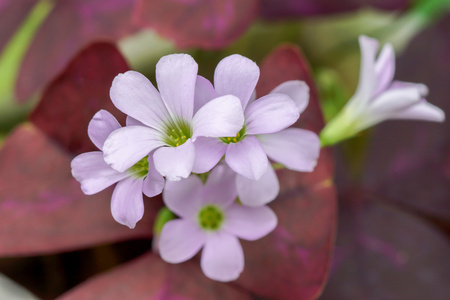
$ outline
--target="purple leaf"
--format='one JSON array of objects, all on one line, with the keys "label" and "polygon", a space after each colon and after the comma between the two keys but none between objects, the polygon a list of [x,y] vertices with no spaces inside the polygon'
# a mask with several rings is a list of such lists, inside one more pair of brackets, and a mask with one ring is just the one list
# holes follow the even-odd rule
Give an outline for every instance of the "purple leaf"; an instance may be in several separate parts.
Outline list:
[{"label": "purple leaf", "polygon": [[56,5],[37,33],[24,59],[19,75],[16,88],[16,93],[19,100],[24,101],[36,91],[41,89],[61,71],[75,54],[91,42],[96,40],[109,41],[114,41],[134,31],[136,27],[132,21],[131,14],[135,0],[66,0],[64,1],[57,1]]},{"label": "purple leaf", "polygon": [[156,30],[162,35],[171,39],[181,48],[197,47],[205,49],[220,49],[230,44],[242,35],[255,17],[258,9],[258,0],[241,1],[237,0],[154,0],[150,1],[140,0],[136,12],[136,16],[140,23]]},{"label": "purple leaf", "polygon": [[0,255],[7,256],[33,255],[78,249],[94,245],[131,239],[150,237],[153,220],[155,216],[154,212],[160,204],[160,200],[154,199],[146,199],[147,210],[143,220],[139,222],[136,228],[132,230],[115,222],[110,213],[111,189],[92,196],[86,196],[82,193],[78,182],[72,178],[70,168],[71,155],[64,151],[42,132],[31,124],[27,124],[16,129],[5,141],[0,150],[0,215]]},{"label": "purple leaf", "polygon": [[190,261],[179,265],[171,265],[164,262],[158,257],[149,253],[140,257],[113,270],[92,278],[86,282],[64,294],[58,299],[63,299],[67,300],[72,299],[107,299],[111,300],[132,299],[184,300],[211,299],[225,299],[248,300],[253,299],[246,293],[234,288],[230,285],[212,281],[204,276],[201,271],[198,263]]},{"label": "purple leaf", "polygon": [[129,69],[126,62],[114,45],[107,43],[96,43],[79,53],[59,77],[51,83],[45,91],[39,104],[30,116],[30,120],[46,134],[53,139],[65,149],[76,154],[97,149],[89,139],[87,133],[87,126],[94,114],[100,109],[104,109],[114,114],[123,125],[126,117],[115,108],[109,96],[109,92],[113,78],[119,73]]}]

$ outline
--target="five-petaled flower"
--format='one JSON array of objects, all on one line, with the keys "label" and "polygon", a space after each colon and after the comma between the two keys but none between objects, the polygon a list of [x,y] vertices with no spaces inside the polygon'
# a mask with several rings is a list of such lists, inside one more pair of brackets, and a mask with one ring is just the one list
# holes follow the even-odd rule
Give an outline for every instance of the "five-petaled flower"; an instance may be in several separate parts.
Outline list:
[{"label": "five-petaled flower", "polygon": [[135,120],[133,126],[127,126],[114,131],[106,140],[103,149],[105,161],[117,171],[122,172],[134,165],[143,157],[154,151],[153,157],[156,170],[168,180],[177,180],[188,177],[193,168],[196,155],[196,150],[193,142],[200,137],[217,137],[237,134],[243,125],[244,119],[239,99],[232,95],[226,95],[212,100],[201,107],[194,106],[194,98],[198,66],[191,56],[184,54],[173,54],[161,58],[156,67],[156,77],[159,93],[147,78],[138,72],[130,71],[119,75],[114,79],[110,92],[111,98],[115,106]]},{"label": "five-petaled flower", "polygon": [[305,83],[297,80],[285,82],[274,89],[271,93],[256,100],[255,89],[259,76],[259,68],[254,62],[240,55],[232,55],[223,59],[216,68],[214,78],[214,87],[207,79],[199,77],[197,81],[197,91],[202,97],[200,103],[206,103],[219,96],[230,94],[239,98],[244,109],[245,123],[236,136],[223,136],[219,138],[200,138],[195,141],[196,150],[203,154],[198,156],[195,162],[193,172],[202,173],[210,170],[225,154],[225,162],[237,173],[236,182],[239,197],[243,204],[251,206],[263,205],[276,198],[279,191],[279,183],[274,170],[269,163],[268,157],[273,160],[282,164],[289,169],[297,171],[309,172],[314,169],[319,155],[320,147],[319,137],[314,133],[303,129],[293,128],[285,129],[297,121],[301,112],[307,107],[309,99],[309,88]]},{"label": "five-petaled flower", "polygon": [[[102,151],[94,151],[81,154],[74,158],[71,163],[72,173],[73,177],[81,183],[82,190],[85,194],[90,195],[97,193],[117,182],[118,182],[113,193],[111,203],[111,211],[113,216],[116,221],[133,229],[137,222],[142,218],[144,211],[143,197],[142,193],[149,197],[155,196],[161,193],[164,186],[164,179],[156,170],[154,166],[152,156],[145,156],[132,166],[122,172],[117,171],[110,167],[104,160]],[[95,114],[88,127],[88,135],[97,148],[101,150],[107,137],[115,130],[122,128],[117,120],[108,111],[101,110]]]},{"label": "five-petaled flower", "polygon": [[212,279],[220,281],[230,281],[236,279],[244,268],[244,258],[243,251],[238,239],[256,240],[270,233],[277,226],[277,218],[274,212],[266,206],[254,207],[249,207],[239,204],[235,201],[237,194],[234,177],[234,172],[225,165],[221,164],[213,168],[204,186],[199,176],[194,175],[177,182],[167,182],[163,194],[163,199],[168,208],[180,217],[165,224],[162,230],[159,242],[159,249],[161,257],[166,261],[172,263],[178,263],[183,262],[191,258],[203,247],[201,259],[201,267],[206,276]]},{"label": "five-petaled flower", "polygon": [[377,40],[364,36],[360,36],[359,41],[361,49],[361,61],[359,83],[356,92],[339,114],[328,123],[321,133],[321,140],[323,145],[331,145],[350,137],[367,128],[388,119],[413,119],[438,122],[442,122],[445,118],[444,112],[439,108],[427,102],[424,98],[428,92],[427,86],[421,84],[397,81],[393,81],[395,69],[395,54],[392,45],[386,43],[376,60],[376,56],[379,45]]}]

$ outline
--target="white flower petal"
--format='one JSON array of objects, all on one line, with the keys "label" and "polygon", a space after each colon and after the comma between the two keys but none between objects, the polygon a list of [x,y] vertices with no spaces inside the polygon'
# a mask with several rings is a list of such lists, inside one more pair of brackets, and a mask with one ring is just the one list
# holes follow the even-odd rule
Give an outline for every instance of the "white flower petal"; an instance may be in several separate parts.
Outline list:
[{"label": "white flower petal", "polygon": [[162,259],[170,263],[181,263],[193,257],[201,248],[205,242],[206,236],[204,232],[193,222],[182,219],[175,220],[172,220],[165,224],[161,232],[159,243],[159,252]]},{"label": "white flower petal", "polygon": [[111,211],[114,218],[118,223],[125,225],[132,229],[133,229],[138,221],[143,218],[144,210],[143,197],[142,195],[143,179],[128,177],[118,182],[114,190],[111,202]]},{"label": "white flower petal", "polygon": [[422,98],[420,102],[402,110],[397,112],[390,116],[390,119],[401,119],[420,120],[438,122],[443,122],[445,119],[445,112],[438,107],[428,102]]},{"label": "white flower petal", "polygon": [[246,134],[264,134],[276,132],[286,128],[296,122],[299,117],[299,113],[295,102],[287,95],[274,93],[263,97],[251,103],[245,111],[246,127]]},{"label": "white flower petal", "polygon": [[193,126],[193,138],[202,136],[211,137],[217,137],[234,136],[242,129],[244,122],[244,114],[239,99],[232,95],[227,95],[211,100],[199,109],[192,120]]},{"label": "white flower petal", "polygon": [[300,114],[305,110],[308,105],[309,101],[310,91],[309,86],[304,81],[294,80],[284,82],[279,85],[273,90],[269,93],[276,93],[285,94],[289,96],[294,101],[297,106],[298,110]]},{"label": "white flower petal", "polygon": [[273,167],[269,165],[266,171],[260,179],[256,180],[252,180],[238,174],[236,178],[236,186],[239,198],[242,203],[247,206],[252,206],[252,207],[264,205],[274,200],[278,196],[280,188],[278,179]]},{"label": "white flower petal", "polygon": [[286,168],[297,171],[304,172],[312,172],[315,166],[316,166],[320,151],[320,141],[317,135],[313,132],[307,130],[295,128],[289,128],[276,133],[257,136],[269,158],[284,165]]},{"label": "white flower petal", "polygon": [[195,151],[196,155],[195,156],[194,166],[192,172],[200,174],[210,171],[220,160],[225,154],[227,147],[228,146],[216,138],[199,137],[194,141]]},{"label": "white flower petal", "polygon": [[72,174],[75,179],[80,182],[82,191],[87,195],[91,195],[101,191],[122,179],[129,176],[128,174],[119,172],[113,169],[108,165],[106,163],[103,158],[103,153],[100,151],[94,151],[81,154],[74,158],[71,163]]},{"label": "white flower petal", "polygon": [[177,147],[162,147],[156,150],[153,156],[156,169],[161,175],[165,176],[167,180],[173,181],[177,181],[183,178],[187,178],[190,174],[192,170],[194,164],[195,156],[195,148],[191,139],[188,139],[185,143]]},{"label": "white flower petal", "polygon": [[100,150],[103,148],[103,145],[108,136],[115,130],[121,128],[121,126],[114,116],[106,110],[99,110],[93,117],[89,123],[88,128],[88,135],[96,147]]},{"label": "white flower petal", "polygon": [[156,148],[160,147],[164,145],[157,131],[148,127],[138,126],[127,126],[114,131],[106,140],[103,147],[104,157],[106,163],[119,172],[124,172]]},{"label": "white flower petal", "polygon": [[375,90],[374,95],[377,95],[387,89],[391,83],[393,79],[395,71],[395,53],[393,48],[391,44],[386,44],[382,49],[375,64],[375,69],[377,84]]},{"label": "white flower petal", "polygon": [[244,257],[242,248],[237,238],[225,232],[219,232],[208,237],[203,250],[201,260],[201,268],[206,276],[214,280],[225,282],[237,279],[244,268]]},{"label": "white flower petal", "polygon": [[156,65],[156,78],[159,90],[162,98],[172,117],[173,118],[180,118],[186,121],[188,121],[192,119],[194,105],[194,94],[197,77],[198,65],[190,55],[186,54],[173,54],[162,57]]},{"label": "white flower petal", "polygon": [[268,165],[268,159],[260,143],[256,137],[252,136],[248,136],[238,143],[230,143],[228,146],[225,159],[230,168],[236,172],[252,180],[258,180],[266,172]]},{"label": "white flower petal", "polygon": [[167,181],[163,193],[163,200],[167,207],[177,215],[187,219],[195,220],[199,209],[202,204],[203,183],[199,177],[195,175],[192,175],[187,178],[179,181]]},{"label": "white flower petal", "polygon": [[197,78],[195,87],[194,104],[194,114],[205,104],[209,102],[211,100],[218,97],[217,93],[209,80],[203,77],[198,75]]},{"label": "white flower petal", "polygon": [[234,204],[226,210],[226,219],[223,229],[242,239],[253,241],[261,238],[273,231],[277,224],[277,218],[274,212],[268,206],[255,207],[251,207],[235,204]]},{"label": "white flower petal", "polygon": [[123,74],[119,74],[113,81],[110,92],[110,96],[112,101],[116,107],[126,114],[151,127],[158,130],[162,127],[162,122],[168,118],[168,112],[161,98],[159,93],[148,79],[143,75],[134,71],[128,71]]},{"label": "white flower petal", "polygon": [[156,169],[154,165],[153,157],[149,156],[147,160],[148,160],[149,165],[148,166],[148,173],[144,181],[143,187],[143,191],[146,196],[149,197],[153,197],[161,193],[164,187],[164,185],[165,181],[163,177]]},{"label": "white flower petal", "polygon": [[239,98],[242,104],[242,107],[245,108],[256,86],[260,73],[259,68],[254,62],[247,58],[237,54],[235,54],[224,58],[220,61],[215,70],[214,79],[214,86],[219,96],[231,94]]},{"label": "white flower petal", "polygon": [[202,198],[202,204],[214,204],[224,209],[230,205],[234,202],[237,196],[237,192],[235,183],[236,173],[224,164],[220,164],[211,171],[204,187]]}]

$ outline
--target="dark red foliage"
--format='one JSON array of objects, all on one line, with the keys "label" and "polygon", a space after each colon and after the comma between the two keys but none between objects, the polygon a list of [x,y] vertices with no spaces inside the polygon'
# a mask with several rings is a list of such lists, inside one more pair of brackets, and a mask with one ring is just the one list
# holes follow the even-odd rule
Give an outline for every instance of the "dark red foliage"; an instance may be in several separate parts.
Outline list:
[{"label": "dark red foliage", "polygon": [[87,135],[87,126],[93,115],[102,108],[112,113],[124,124],[125,115],[119,112],[112,103],[109,96],[109,91],[112,81],[116,75],[129,69],[126,62],[114,45],[107,43],[97,43],[89,47],[77,55],[77,56],[57,79],[53,81],[45,91],[39,104],[30,116],[30,120],[46,134],[70,152],[77,154],[92,150],[97,150]]},{"label": "dark red foliage", "polygon": [[140,0],[136,10],[136,16],[139,23],[156,30],[161,34],[166,37],[173,40],[180,48],[196,47],[206,49],[217,49],[225,47],[242,35],[254,19],[258,11],[258,0],[252,0],[243,1],[237,0]]},{"label": "dark red foliage", "polygon": [[[38,31],[24,59],[16,87],[16,93],[19,100],[24,101],[35,92],[41,89],[59,73],[66,66],[76,53],[93,41],[114,41],[136,30],[136,27],[131,20],[131,13],[134,6],[135,0],[66,0],[57,2],[55,6]],[[6,11],[1,11],[2,19]]]}]

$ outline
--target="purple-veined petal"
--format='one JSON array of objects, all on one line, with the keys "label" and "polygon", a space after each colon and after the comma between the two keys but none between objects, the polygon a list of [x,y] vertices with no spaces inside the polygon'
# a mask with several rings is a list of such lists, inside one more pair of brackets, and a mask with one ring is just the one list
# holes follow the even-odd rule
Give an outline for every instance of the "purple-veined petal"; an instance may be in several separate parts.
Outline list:
[{"label": "purple-veined petal", "polygon": [[82,191],[87,195],[91,195],[99,192],[122,179],[128,176],[126,173],[121,173],[113,169],[104,161],[103,154],[101,151],[94,151],[81,154],[74,158],[71,163],[72,174],[75,179],[80,182]]},{"label": "purple-veined petal", "polygon": [[187,121],[192,119],[194,104],[194,94],[197,77],[198,65],[190,55],[186,54],[173,54],[162,57],[156,65],[156,78],[159,91],[165,104],[173,118],[180,118]]},{"label": "purple-veined petal", "polygon": [[274,212],[268,206],[254,207],[250,207],[234,204],[228,208],[226,212],[226,220],[223,229],[240,238],[252,241],[259,239],[270,233],[277,225],[277,218]]},{"label": "purple-veined petal", "polygon": [[237,192],[235,183],[236,173],[224,164],[220,164],[211,171],[204,187],[202,198],[202,204],[214,204],[222,208],[226,208],[234,202],[237,196]]},{"label": "purple-veined petal", "polygon": [[189,220],[178,219],[176,220],[172,220],[165,224],[161,232],[159,243],[159,252],[162,259],[170,263],[181,263],[191,258],[199,251],[206,241],[206,235],[197,224]]},{"label": "purple-veined petal", "polygon": [[218,138],[199,137],[194,141],[195,151],[195,159],[193,168],[192,172],[200,174],[210,171],[220,160],[226,152],[227,145],[221,142]]},{"label": "purple-veined petal", "polygon": [[374,95],[377,95],[388,88],[393,79],[395,71],[395,53],[393,48],[391,44],[385,44],[382,49],[375,64],[375,69],[377,84],[375,90]]},{"label": "purple-veined petal", "polygon": [[402,119],[419,120],[439,122],[443,122],[445,119],[445,112],[438,107],[428,102],[424,99],[420,99],[419,103],[409,106],[409,107],[397,112],[390,116],[390,119]]},{"label": "purple-veined petal", "polygon": [[244,124],[244,114],[239,99],[231,94],[213,99],[200,108],[195,115],[192,121],[193,125],[193,138],[199,137],[199,136],[214,137],[235,136],[242,128]]},{"label": "purple-veined petal", "polygon": [[143,190],[144,194],[148,197],[153,197],[161,193],[164,187],[164,185],[165,181],[163,177],[156,169],[154,165],[153,156],[150,155],[147,160],[148,160],[148,173],[145,179],[144,178]]},{"label": "purple-veined petal", "polygon": [[175,182],[171,181],[167,181],[163,193],[163,201],[169,209],[179,216],[188,219],[195,220],[197,214],[202,202],[201,200],[203,189],[203,184],[200,178],[196,175],[192,175],[187,178]]},{"label": "purple-veined petal", "polygon": [[251,103],[245,111],[246,127],[246,134],[264,134],[276,132],[286,128],[296,122],[299,117],[299,113],[296,104],[288,95],[274,93],[265,96]]},{"label": "purple-veined petal", "polygon": [[385,120],[388,119],[396,113],[418,103],[421,98],[421,92],[418,88],[414,87],[408,87],[406,88],[401,88],[391,89],[381,94],[377,98],[373,100],[367,110],[366,114],[361,118],[360,122],[361,122],[360,126],[366,128]]},{"label": "purple-veined petal", "polygon": [[112,195],[111,204],[111,211],[114,218],[118,223],[125,225],[132,229],[133,229],[138,221],[143,218],[144,210],[143,197],[142,192],[143,184],[143,180],[139,178],[128,177],[118,182]]},{"label": "purple-veined petal", "polygon": [[310,90],[308,85],[304,81],[296,80],[287,81],[282,83],[273,89],[270,93],[276,93],[285,94],[289,96],[293,100],[297,106],[298,110],[300,114],[305,110],[308,105],[309,101],[309,96]]},{"label": "purple-veined petal", "polygon": [[260,73],[259,68],[254,62],[247,58],[238,54],[234,54],[224,58],[220,61],[215,70],[214,79],[214,86],[219,96],[230,94],[239,98],[242,104],[242,107],[245,108],[256,86]]},{"label": "purple-veined petal", "polygon": [[195,87],[194,104],[194,114],[205,104],[211,100],[218,97],[217,93],[209,80],[199,75],[198,74]]},{"label": "purple-veined petal", "polygon": [[223,232],[218,232],[209,236],[204,246],[201,258],[201,268],[206,276],[214,280],[225,282],[234,280],[238,278],[244,267],[244,257],[242,248],[237,238],[234,236],[222,231]]},{"label": "purple-veined petal", "polygon": [[134,71],[128,71],[123,74],[119,74],[113,81],[110,92],[110,96],[112,101],[116,107],[126,114],[143,123],[155,129],[160,130],[164,120],[168,119],[168,112],[163,102],[159,93],[149,80],[143,75]]},{"label": "purple-veined petal", "polygon": [[173,181],[177,181],[183,178],[187,178],[190,174],[192,170],[194,164],[195,156],[195,148],[191,139],[188,139],[185,143],[177,147],[162,147],[156,150],[153,156],[156,169],[161,175],[165,176],[167,180]]},{"label": "purple-veined petal", "polygon": [[106,163],[119,172],[124,172],[156,148],[166,145],[160,139],[159,132],[148,127],[138,126],[127,126],[114,131],[106,140],[103,147],[104,157]]},{"label": "purple-veined petal", "polygon": [[295,128],[289,128],[276,133],[264,135],[259,135],[258,137],[268,157],[273,160],[282,164],[289,169],[302,172],[312,172],[315,166],[316,166],[320,151],[320,141],[317,135],[313,132],[307,130]]},{"label": "purple-veined petal", "polygon": [[268,159],[260,143],[256,137],[252,136],[246,136],[244,139],[237,143],[230,143],[227,148],[225,159],[230,168],[236,172],[250,179],[255,180],[259,179],[266,172],[268,165]]},{"label": "purple-veined petal", "polygon": [[278,178],[272,166],[269,165],[266,171],[260,179],[256,180],[252,180],[245,177],[237,173],[236,180],[236,186],[239,198],[242,203],[247,206],[252,206],[252,207],[264,205],[274,200],[278,196],[280,188]]},{"label": "purple-veined petal", "polygon": [[115,130],[121,128],[121,126],[114,116],[106,110],[99,110],[93,117],[88,126],[88,133],[89,137],[96,147],[100,150],[102,150],[104,142],[111,133]]},{"label": "purple-veined petal", "polygon": [[146,126],[146,125],[139,121],[129,116],[127,116],[126,119],[126,126]]}]

